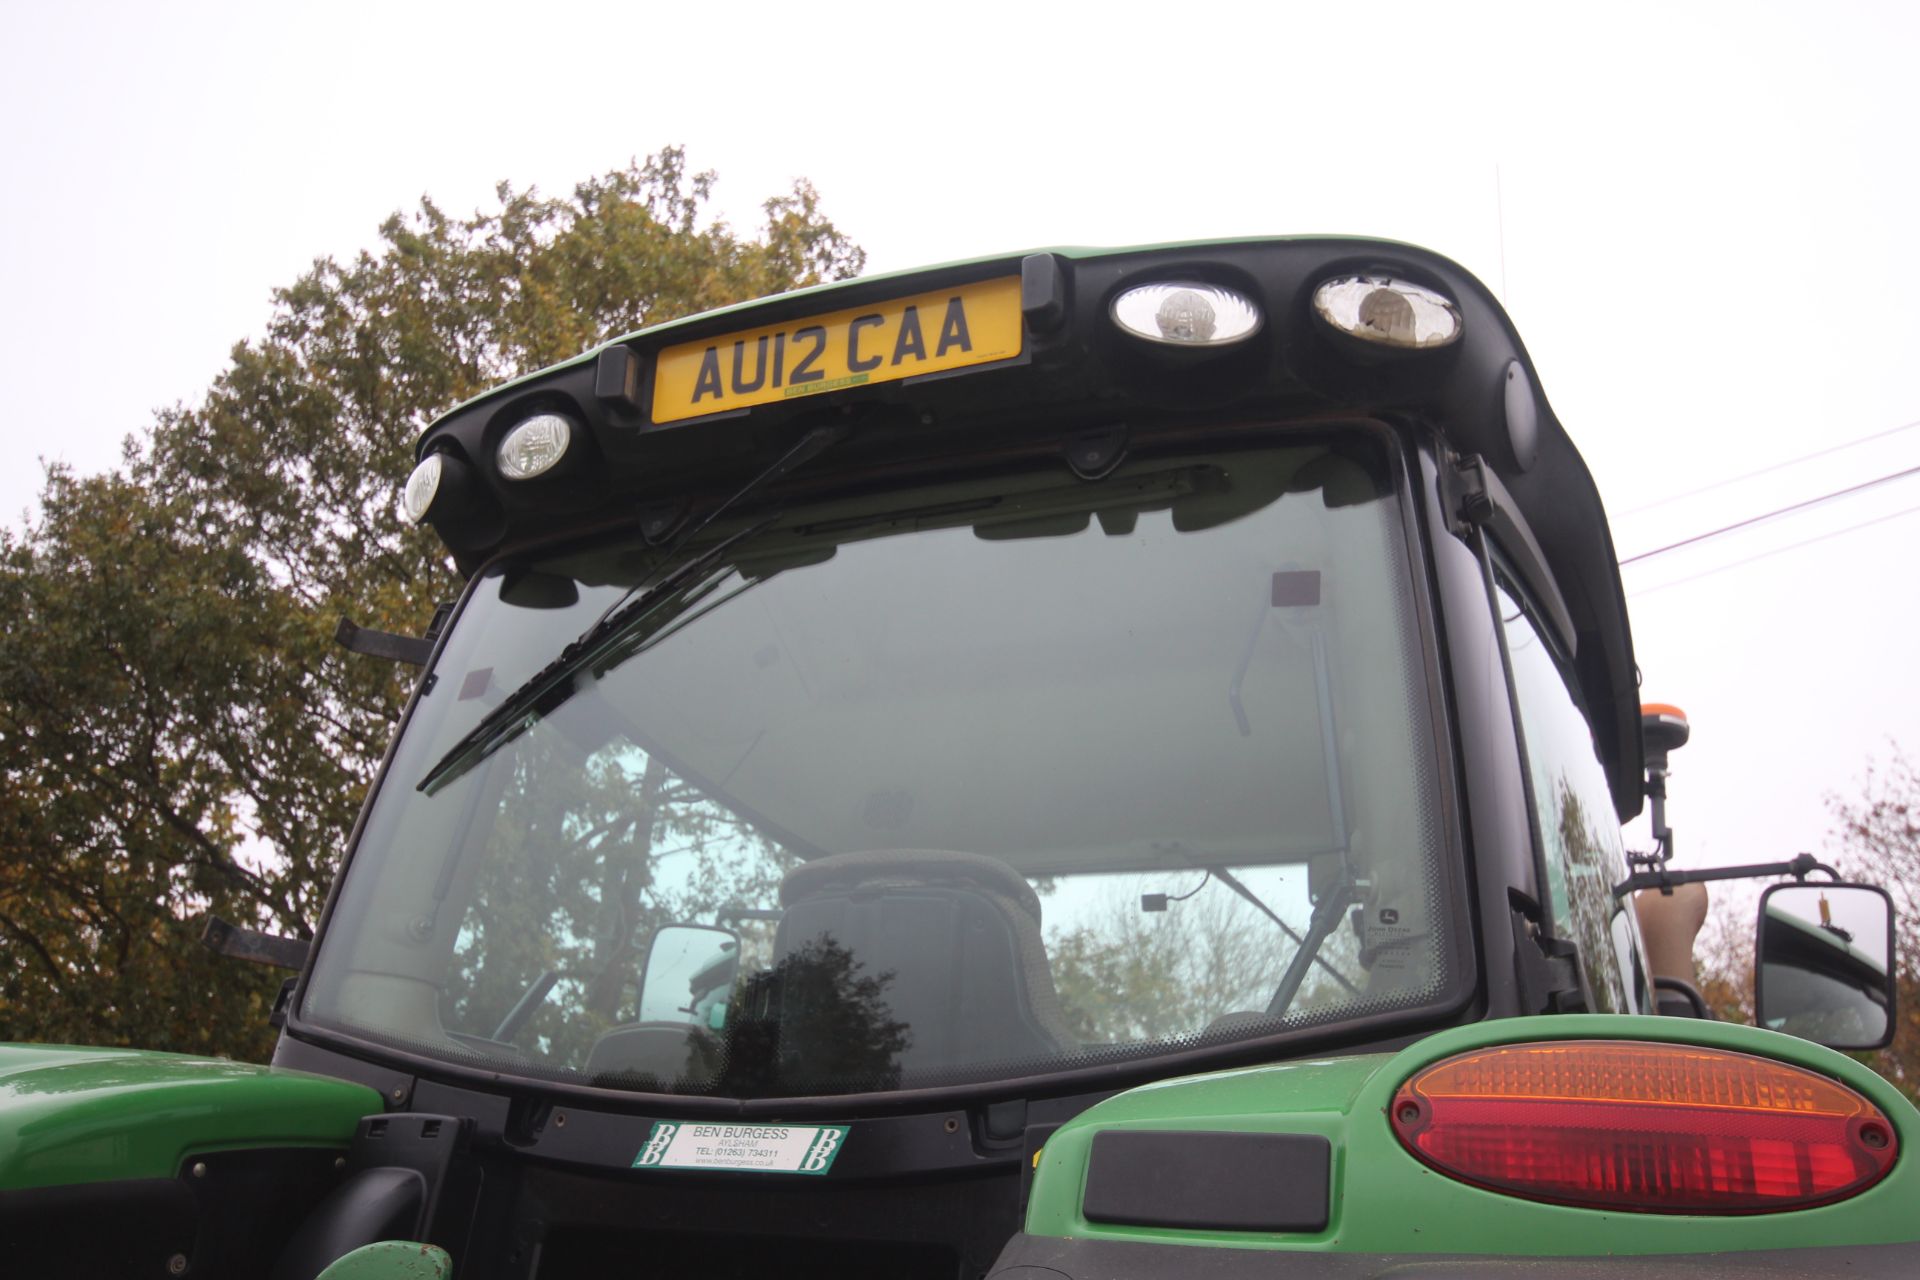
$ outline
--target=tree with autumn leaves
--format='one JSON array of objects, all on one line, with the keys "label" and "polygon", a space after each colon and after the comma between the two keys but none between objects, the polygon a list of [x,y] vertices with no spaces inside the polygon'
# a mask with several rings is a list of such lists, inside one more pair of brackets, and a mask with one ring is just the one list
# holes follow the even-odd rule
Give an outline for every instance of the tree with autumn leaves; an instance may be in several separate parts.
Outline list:
[{"label": "tree with autumn leaves", "polygon": [[[1858,797],[1832,797],[1829,807],[1836,822],[1833,848],[1821,855],[1847,880],[1881,886],[1889,892],[1896,914],[1894,941],[1896,1016],[1894,1040],[1886,1049],[1854,1054],[1920,1104],[1920,767],[1896,751],[1888,763],[1869,768]],[[1740,1022],[1753,1021],[1755,893],[1744,893],[1721,886],[1696,949],[1701,993],[1718,1018]]]},{"label": "tree with autumn leaves", "polygon": [[458,583],[433,535],[404,524],[394,501],[420,431],[436,414],[493,385],[653,322],[857,273],[864,256],[823,214],[807,183],[765,202],[765,225],[748,235],[708,215],[713,174],[689,172],[682,151],[673,148],[552,197],[502,184],[495,207],[458,219],[429,202],[382,225],[378,247],[343,262],[326,259],[275,296],[264,338],[239,345],[201,403],[168,411],[127,443],[120,468],[101,476],[50,471],[36,520],[0,533],[0,1039],[117,1044],[262,1058],[272,1046],[266,1016],[281,975],[214,957],[196,944],[206,914],[293,937],[310,937],[347,835],[409,691],[409,672],[338,649],[331,636],[340,615],[370,627],[416,634]]},{"label": "tree with autumn leaves", "polygon": [[1911,760],[1896,755],[1890,765],[1869,771],[1861,797],[1835,803],[1843,854],[1838,869],[1850,878],[1883,886],[1891,895],[1896,913],[1895,940],[1897,1013],[1894,1041],[1888,1048],[1866,1056],[1864,1060],[1920,1103],[1920,771]]}]

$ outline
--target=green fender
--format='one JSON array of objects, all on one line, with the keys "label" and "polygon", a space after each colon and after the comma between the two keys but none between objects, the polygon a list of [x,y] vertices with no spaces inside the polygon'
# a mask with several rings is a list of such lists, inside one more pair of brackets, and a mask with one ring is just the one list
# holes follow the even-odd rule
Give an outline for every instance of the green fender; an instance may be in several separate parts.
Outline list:
[{"label": "green fender", "polygon": [[[1298,1061],[1157,1082],[1103,1101],[1060,1128],[1038,1154],[1026,1223],[1027,1235],[1292,1251],[1428,1254],[1561,1255],[1670,1254],[1920,1241],[1920,1112],[1879,1076],[1846,1056],[1794,1037],[1743,1026],[1670,1017],[1563,1015],[1498,1020],[1452,1028],[1396,1053]],[[1869,1098],[1897,1130],[1901,1155],[1883,1180],[1850,1200],[1811,1209],[1736,1216],[1638,1214],[1550,1205],[1491,1192],[1449,1178],[1420,1163],[1401,1146],[1386,1117],[1390,1100],[1402,1082],[1429,1064],[1457,1053],[1494,1044],[1577,1039],[1630,1039],[1717,1047],[1788,1062],[1834,1078]],[[1333,1155],[1329,1225],[1321,1232],[1292,1234],[1146,1228],[1089,1222],[1080,1212],[1091,1138],[1102,1129],[1234,1130],[1318,1134],[1330,1139]]]},{"label": "green fender", "polygon": [[246,1148],[346,1147],[360,1117],[382,1110],[382,1097],[371,1088],[322,1077],[224,1060],[143,1051],[62,1046],[0,1045],[0,1191],[133,1179],[173,1178],[189,1154]]},{"label": "green fender", "polygon": [[321,1272],[315,1280],[445,1280],[452,1272],[451,1259],[443,1250],[429,1244],[416,1242],[382,1241],[359,1248],[332,1263]]}]

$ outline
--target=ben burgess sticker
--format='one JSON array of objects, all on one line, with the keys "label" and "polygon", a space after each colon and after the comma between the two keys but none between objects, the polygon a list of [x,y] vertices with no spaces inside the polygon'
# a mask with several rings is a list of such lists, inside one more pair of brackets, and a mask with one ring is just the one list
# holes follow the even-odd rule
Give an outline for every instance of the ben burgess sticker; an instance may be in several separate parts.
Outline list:
[{"label": "ben burgess sticker", "polygon": [[693,1123],[656,1121],[647,1140],[633,1162],[633,1168],[692,1169],[779,1172],[824,1175],[829,1171],[846,1137],[848,1126],[807,1126]]}]

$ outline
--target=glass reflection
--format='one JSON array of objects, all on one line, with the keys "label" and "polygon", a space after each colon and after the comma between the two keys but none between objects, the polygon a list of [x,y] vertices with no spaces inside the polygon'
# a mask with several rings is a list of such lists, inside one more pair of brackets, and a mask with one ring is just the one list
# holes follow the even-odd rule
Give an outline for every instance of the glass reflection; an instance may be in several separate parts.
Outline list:
[{"label": "glass reflection", "polygon": [[1890,971],[1892,911],[1884,892],[1866,885],[1798,884],[1772,886],[1762,898],[1757,949],[1756,1000],[1760,1025],[1838,1048],[1855,1049],[1878,1047],[1890,1034],[1893,995]]}]

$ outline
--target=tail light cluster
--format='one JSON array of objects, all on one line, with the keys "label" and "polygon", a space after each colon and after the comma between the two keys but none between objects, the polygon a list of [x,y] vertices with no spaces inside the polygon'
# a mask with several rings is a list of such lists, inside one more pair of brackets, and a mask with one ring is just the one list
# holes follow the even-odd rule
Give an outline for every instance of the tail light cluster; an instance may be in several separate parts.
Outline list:
[{"label": "tail light cluster", "polygon": [[1389,1118],[1400,1140],[1416,1157],[1442,1173],[1497,1192],[1574,1206],[1653,1213],[1736,1214],[1806,1208],[1846,1198],[1870,1187],[1893,1166],[1898,1142],[1891,1123],[1869,1100],[1839,1083],[1801,1068],[1747,1054],[1683,1045],[1622,1041],[1569,1041],[1502,1046],[1472,1051],[1438,1062],[1408,1080],[1393,1098]]}]

